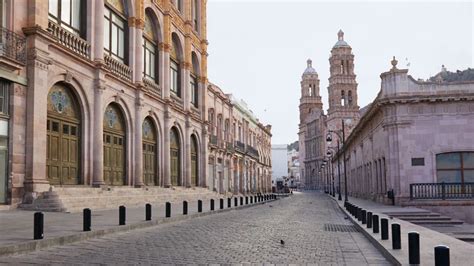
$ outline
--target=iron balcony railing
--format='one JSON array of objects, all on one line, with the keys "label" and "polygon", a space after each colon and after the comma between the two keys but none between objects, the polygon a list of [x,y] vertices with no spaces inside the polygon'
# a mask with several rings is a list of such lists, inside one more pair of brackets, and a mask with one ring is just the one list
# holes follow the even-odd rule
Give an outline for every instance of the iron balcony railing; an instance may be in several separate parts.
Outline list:
[{"label": "iron balcony railing", "polygon": [[258,150],[249,145],[247,145],[247,154],[256,159],[258,159],[259,156],[258,151]]},{"label": "iron balcony railing", "polygon": [[239,141],[235,141],[235,150],[236,150],[242,153],[245,153],[245,144],[243,142]]},{"label": "iron balcony railing", "polygon": [[414,200],[419,199],[439,199],[443,200],[450,199],[474,199],[474,183],[446,183],[418,183],[410,184],[410,199]]},{"label": "iron balcony railing", "polygon": [[18,62],[19,63],[25,65],[26,63],[26,39],[17,34],[3,27],[0,27],[1,31],[0,32],[1,36],[0,37],[0,56],[3,56]]},{"label": "iron balcony railing", "polygon": [[226,150],[229,152],[233,152],[234,150],[234,146],[232,142],[226,142]]}]

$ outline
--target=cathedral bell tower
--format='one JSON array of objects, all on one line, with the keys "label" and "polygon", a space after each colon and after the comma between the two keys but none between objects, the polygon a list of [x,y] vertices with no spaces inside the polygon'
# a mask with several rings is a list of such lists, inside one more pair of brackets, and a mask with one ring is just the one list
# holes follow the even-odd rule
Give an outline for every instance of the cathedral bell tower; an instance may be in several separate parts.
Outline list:
[{"label": "cathedral bell tower", "polygon": [[[329,98],[328,120],[327,121],[329,130],[340,130],[342,126],[341,118],[347,120],[348,118],[351,120],[350,124],[355,125],[359,119],[359,112],[356,76],[354,72],[354,57],[351,46],[344,40],[344,33],[341,29],[338,33],[338,40],[331,50],[331,55],[329,59],[330,65],[330,72],[328,92]],[[351,126],[345,127],[350,131]]]},{"label": "cathedral bell tower", "polygon": [[320,93],[319,84],[320,80],[316,71],[312,66],[312,60],[308,58],[307,63],[307,67],[302,76],[301,87],[301,95],[299,108],[300,114],[300,124],[304,124],[306,118],[311,112],[315,112],[322,113],[322,103]]}]

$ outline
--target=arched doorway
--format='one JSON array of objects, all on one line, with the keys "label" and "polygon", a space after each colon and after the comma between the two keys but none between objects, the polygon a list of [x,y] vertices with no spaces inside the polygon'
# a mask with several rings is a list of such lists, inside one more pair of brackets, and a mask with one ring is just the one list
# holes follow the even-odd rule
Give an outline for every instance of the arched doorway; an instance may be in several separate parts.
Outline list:
[{"label": "arched doorway", "polygon": [[56,84],[50,90],[48,94],[47,105],[47,148],[46,169],[49,182],[53,185],[73,185],[81,183],[80,174],[80,147],[81,143],[80,130],[81,128],[80,123],[81,119],[77,101],[69,88],[61,84]]},{"label": "arched doorway", "polygon": [[142,127],[142,132],[143,164],[143,171],[144,183],[148,186],[154,186],[159,184],[157,177],[157,168],[156,164],[157,160],[157,136],[156,132],[155,127],[151,119],[148,116],[144,121]]},{"label": "arched doorway", "polygon": [[197,141],[195,135],[192,135],[191,138],[191,184],[194,186],[199,186],[199,179],[198,170],[199,172],[198,163],[198,148]]},{"label": "arched doorway", "polygon": [[126,185],[125,162],[125,157],[126,151],[125,147],[126,143],[124,119],[121,111],[116,104],[110,104],[106,109],[104,116],[103,126],[104,160],[104,180],[107,185]]},{"label": "arched doorway", "polygon": [[172,127],[170,134],[170,158],[171,166],[170,164],[171,184],[173,186],[182,186],[181,177],[181,146],[179,138],[179,134],[176,128]]}]

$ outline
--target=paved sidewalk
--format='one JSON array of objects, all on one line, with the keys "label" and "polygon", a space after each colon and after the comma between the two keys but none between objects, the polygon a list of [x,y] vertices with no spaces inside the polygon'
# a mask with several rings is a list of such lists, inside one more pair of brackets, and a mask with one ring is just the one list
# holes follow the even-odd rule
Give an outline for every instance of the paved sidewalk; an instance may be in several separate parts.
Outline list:
[{"label": "paved sidewalk", "polygon": [[[93,232],[101,234],[133,229],[134,226],[139,227],[146,227],[149,222],[145,222],[145,206],[141,207],[134,206],[126,209],[126,220],[127,226],[118,226],[118,208],[115,210],[96,210],[92,209],[92,232],[82,232],[83,218],[82,213],[44,212],[44,239],[51,241],[43,245],[49,246],[56,244],[54,242],[68,241],[77,241],[77,238],[85,239],[93,237],[97,237]],[[31,244],[26,248],[30,250],[34,244],[39,242],[33,240],[33,218],[35,211],[18,210],[0,211],[0,257],[6,248],[13,249],[19,249],[14,245]],[[182,203],[172,203],[171,220],[186,218],[193,215],[197,215],[197,200],[193,202],[188,202],[188,215],[182,215],[183,211]],[[156,223],[162,223],[165,219],[165,202],[152,203],[152,219]],[[210,201],[203,201],[203,214],[210,213]],[[219,212],[219,199],[216,198],[214,206],[215,212]],[[227,208],[227,197],[224,200],[224,212]],[[234,203],[234,198],[232,198],[232,208],[235,208]],[[240,198],[237,203],[240,209]],[[244,199],[244,208],[245,206],[245,197]]]},{"label": "paved sidewalk", "polygon": [[[293,196],[253,207],[206,216],[173,223],[163,224],[152,227],[80,242],[21,255],[0,257],[0,263],[11,264],[36,263],[41,264],[147,264],[184,264],[281,263],[313,263],[317,265],[390,265],[381,254],[360,232],[354,231],[333,232],[325,230],[326,225],[333,225],[353,227],[335,203],[322,193],[295,193]],[[284,246],[279,242],[285,240]]]},{"label": "paved sidewalk", "polygon": [[[413,224],[409,222],[395,218],[391,218],[385,213],[396,212],[417,212],[426,210],[413,207],[405,207],[386,205],[367,200],[357,198],[349,197],[348,201],[357,206],[379,215],[379,218],[389,218],[389,240],[381,240],[380,233],[375,234],[369,229],[346,211],[344,210],[351,220],[363,230],[365,231],[365,235],[371,239],[378,248],[386,251],[403,265],[408,265],[408,232],[415,231],[420,234],[420,253],[422,265],[434,265],[434,247],[438,245],[447,245],[450,249],[450,253],[451,265],[471,265],[474,260],[474,249],[473,245],[462,241],[455,238],[419,225]],[[391,223],[399,223],[401,227],[402,250],[393,250],[391,236]],[[338,202],[336,194],[336,199],[329,196],[327,197],[332,199],[339,204],[340,208],[344,209],[344,200]]]}]

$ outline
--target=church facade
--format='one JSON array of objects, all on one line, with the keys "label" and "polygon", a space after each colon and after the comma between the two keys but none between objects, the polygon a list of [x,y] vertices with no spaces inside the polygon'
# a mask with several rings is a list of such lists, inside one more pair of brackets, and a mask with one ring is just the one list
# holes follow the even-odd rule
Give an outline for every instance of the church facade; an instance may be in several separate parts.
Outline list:
[{"label": "church facade", "polygon": [[[344,33],[341,29],[338,33],[338,40],[331,50],[330,63],[330,73],[328,90],[329,100],[329,108],[325,115],[320,94],[319,77],[310,60],[307,61],[307,67],[302,76],[301,87],[301,95],[299,108],[300,112],[299,136],[300,162],[300,172],[305,188],[322,188],[329,189],[329,179],[332,174],[326,164],[337,153],[337,140],[342,147],[343,135],[348,136],[353,126],[359,119],[359,107],[357,103],[357,84],[354,69],[354,57],[352,49],[344,39]],[[327,143],[328,134],[331,135],[332,141]],[[345,123],[344,134],[342,134],[342,123]]]}]

